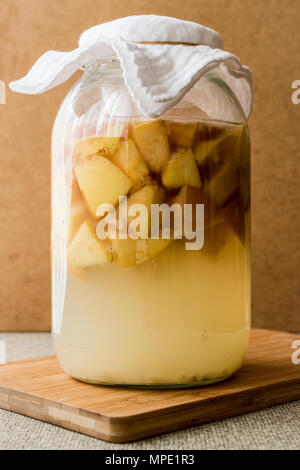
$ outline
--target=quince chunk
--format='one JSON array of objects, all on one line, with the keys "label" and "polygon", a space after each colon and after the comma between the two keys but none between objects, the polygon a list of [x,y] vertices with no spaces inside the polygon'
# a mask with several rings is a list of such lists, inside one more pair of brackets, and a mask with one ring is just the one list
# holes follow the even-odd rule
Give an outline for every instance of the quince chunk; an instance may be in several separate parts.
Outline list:
[{"label": "quince chunk", "polygon": [[208,161],[211,169],[218,168],[218,165],[228,159],[230,160],[234,159],[239,152],[241,132],[242,132],[242,125],[226,126],[223,127],[219,126],[204,126],[203,124],[198,133],[197,142],[194,147],[194,155],[196,160],[199,165],[202,165]]},{"label": "quince chunk", "polygon": [[137,265],[137,241],[129,238],[125,239],[121,239],[117,238],[112,240],[112,244],[114,256],[116,255],[117,262],[123,267],[129,267]]},{"label": "quince chunk", "polygon": [[133,240],[129,238],[124,240],[120,239],[112,240],[113,248],[115,254],[118,262],[122,267],[130,267],[142,264],[148,261],[157,255],[163,250],[171,243],[172,239],[151,239],[141,240],[143,239]]},{"label": "quince chunk", "polygon": [[[131,195],[128,200],[128,209],[134,204],[143,204],[147,211],[146,213],[147,219],[148,232],[150,231],[151,225],[151,209],[153,204],[159,204],[163,202],[165,195],[165,190],[161,187],[157,185],[153,184],[154,185],[147,185]],[[146,238],[147,234],[143,233],[140,235],[144,238]],[[132,221],[132,217],[128,217],[128,222]]]},{"label": "quince chunk", "polygon": [[96,216],[97,207],[104,203],[116,205],[118,202],[120,196],[125,196],[130,190],[132,186],[132,182],[119,168],[106,158],[102,157],[97,157],[97,158],[82,163],[75,168],[75,172],[80,189],[84,197],[93,216]]},{"label": "quince chunk", "polygon": [[82,223],[90,217],[90,215],[87,207],[80,191],[78,184],[76,180],[73,181],[72,189],[71,204],[70,211],[69,234],[69,241],[71,241],[78,230]]},{"label": "quince chunk", "polygon": [[[151,209],[153,204],[159,204],[163,202],[165,195],[165,190],[161,187],[156,184],[151,184],[143,187],[131,195],[126,202],[127,208],[127,212],[125,208],[125,215],[123,209],[123,205],[125,205],[125,201],[122,201],[118,208],[117,216],[121,219],[125,217],[127,218],[127,224],[129,225],[131,221],[137,217],[140,221],[142,216],[142,226],[145,227],[145,231],[140,228],[140,238],[147,238],[151,227]],[[142,209],[137,211],[137,215],[130,215],[128,214],[130,207],[135,204],[140,204],[143,206]]]},{"label": "quince chunk", "polygon": [[172,239],[149,239],[145,240],[137,240],[137,264],[141,264],[146,262],[158,255],[162,251],[171,243]]},{"label": "quince chunk", "polygon": [[132,128],[132,134],[135,141],[149,169],[156,173],[160,173],[168,160],[169,156],[169,144],[166,129],[164,125],[161,121],[148,121],[150,122],[135,123]]},{"label": "quince chunk", "polygon": [[112,261],[112,254],[109,243],[103,240],[99,240],[96,235],[96,227],[94,221],[86,220],[80,227],[68,249],[69,260],[72,266],[76,268],[85,268],[91,266],[109,263]]},{"label": "quince chunk", "polygon": [[188,148],[192,146],[195,134],[198,126],[197,123],[189,123],[191,124],[177,122],[173,121],[168,121],[166,124],[168,131],[170,142],[175,146],[181,148]]},{"label": "quince chunk", "polygon": [[177,194],[170,200],[170,205],[174,204],[178,204],[181,206],[182,216],[182,233],[184,233],[185,213],[184,209],[187,204],[191,206],[192,212],[192,228],[193,232],[196,228],[196,204],[204,204],[204,198],[202,193],[200,189],[190,186],[183,186]]},{"label": "quince chunk", "polygon": [[121,143],[117,150],[110,159],[113,163],[117,166],[130,178],[133,183],[134,187],[141,187],[148,176],[149,172],[144,160],[141,154],[132,139],[128,139],[130,140],[122,142]]},{"label": "quince chunk", "polygon": [[143,204],[147,210],[150,218],[152,204],[160,204],[164,200],[165,194],[165,190],[161,187],[156,184],[150,184],[152,185],[147,185],[142,188],[131,195],[128,199],[128,209],[134,204]]},{"label": "quince chunk", "polygon": [[209,200],[217,209],[222,208],[230,201],[233,196],[237,191],[239,187],[239,175],[238,171],[236,167],[229,164],[225,164],[223,168],[218,172],[206,183],[205,183],[203,188],[204,194]]},{"label": "quince chunk", "polygon": [[220,141],[224,138],[225,134],[223,127],[213,126],[209,126],[201,124],[198,131],[196,145],[193,147],[195,159],[200,166],[204,163],[207,158],[217,146]]},{"label": "quince chunk", "polygon": [[165,187],[169,189],[175,189],[187,185],[199,188],[201,187],[201,181],[199,172],[191,149],[186,150],[180,149],[173,153],[166,167],[163,172],[162,177],[162,181]]},{"label": "quince chunk", "polygon": [[83,201],[82,203],[76,203],[71,206],[70,218],[69,235],[69,240],[71,241],[74,237],[82,223],[90,216],[89,211]]},{"label": "quince chunk", "polygon": [[83,160],[91,156],[95,155],[99,155],[109,157],[113,155],[117,148],[120,142],[120,137],[96,137],[90,138],[76,143],[74,149],[74,155],[78,157]]}]

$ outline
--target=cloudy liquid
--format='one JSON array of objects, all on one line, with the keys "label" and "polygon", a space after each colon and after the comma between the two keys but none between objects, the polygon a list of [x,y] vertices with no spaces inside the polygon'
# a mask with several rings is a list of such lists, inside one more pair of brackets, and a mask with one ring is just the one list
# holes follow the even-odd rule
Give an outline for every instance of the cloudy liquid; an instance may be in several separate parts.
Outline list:
[{"label": "cloudy liquid", "polygon": [[247,250],[235,234],[224,227],[217,237],[219,245],[216,249],[216,238],[207,242],[205,248],[197,252],[186,252],[182,243],[171,244],[165,251],[144,265],[126,268],[115,265],[91,268],[84,281],[69,274],[67,282],[62,328],[60,335],[54,335],[58,357],[64,369],[72,376],[88,382],[117,384],[156,385],[186,384],[218,380],[231,375],[240,367],[248,345],[250,322],[250,270]]}]

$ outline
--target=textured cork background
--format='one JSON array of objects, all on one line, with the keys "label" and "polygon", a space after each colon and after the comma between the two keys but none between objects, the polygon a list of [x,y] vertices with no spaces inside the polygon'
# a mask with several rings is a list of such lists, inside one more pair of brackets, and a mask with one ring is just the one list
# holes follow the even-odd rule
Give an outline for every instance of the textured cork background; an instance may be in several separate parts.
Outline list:
[{"label": "textured cork background", "polygon": [[[127,0],[5,0],[0,0],[0,79],[7,83],[24,75],[39,56],[49,49],[67,50],[75,48],[79,33],[90,26],[122,16],[151,13],[173,16],[202,23],[219,31],[223,37],[225,49],[232,51],[246,64],[252,68],[254,79],[255,103],[253,115],[250,121],[252,141],[253,260],[253,322],[255,326],[281,329],[300,330],[300,314],[299,277],[300,255],[299,237],[300,225],[299,213],[300,199],[299,189],[300,173],[300,107],[291,103],[291,83],[300,78],[300,7],[299,0],[160,0]],[[75,77],[69,82],[43,95],[33,97],[14,94],[7,90],[7,104],[0,107],[0,330],[47,330],[50,326],[50,270],[49,266],[50,190],[50,140],[52,124],[60,103]]]}]

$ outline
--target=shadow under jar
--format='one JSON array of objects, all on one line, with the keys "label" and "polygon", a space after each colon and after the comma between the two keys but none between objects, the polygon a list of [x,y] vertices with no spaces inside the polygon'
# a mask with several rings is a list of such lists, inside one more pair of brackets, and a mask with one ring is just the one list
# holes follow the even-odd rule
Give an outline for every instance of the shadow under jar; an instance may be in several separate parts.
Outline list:
[{"label": "shadow under jar", "polygon": [[[53,334],[59,361],[66,372],[77,379],[90,383],[150,387],[187,387],[204,385],[222,380],[232,375],[240,368],[247,349],[250,329],[250,148],[247,124],[241,105],[229,87],[220,78],[216,68],[202,77],[177,105],[156,120],[149,119],[141,114],[132,100],[124,83],[118,60],[109,59],[85,68],[83,75],[66,97],[58,113],[53,132],[52,187],[52,284]],[[97,209],[102,203],[113,204],[119,213],[119,198],[127,195],[127,208],[134,203],[143,204],[149,209],[154,204],[179,204],[183,209],[185,204],[204,204],[204,247],[199,250],[186,250],[186,239],[153,239],[149,238],[100,240],[96,233],[100,218]],[[98,101],[78,118],[72,109],[78,97],[90,94],[94,87]]]}]

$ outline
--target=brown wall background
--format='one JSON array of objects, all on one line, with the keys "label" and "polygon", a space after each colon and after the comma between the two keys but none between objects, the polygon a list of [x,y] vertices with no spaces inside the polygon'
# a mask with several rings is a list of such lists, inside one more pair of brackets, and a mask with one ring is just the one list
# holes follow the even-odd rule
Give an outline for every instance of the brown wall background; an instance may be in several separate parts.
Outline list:
[{"label": "brown wall background", "polygon": [[[291,103],[291,82],[300,78],[299,58],[300,54],[300,0],[166,0],[61,0],[0,0],[0,79],[7,83],[24,75],[39,56],[49,49],[67,50],[75,48],[79,33],[90,26],[122,16],[150,13],[180,17],[212,27],[222,34],[225,49],[232,51],[246,64],[252,68],[254,79],[255,103],[253,115],[250,121],[252,141],[253,261],[253,313],[254,325],[262,327],[300,330],[299,266],[300,262],[299,229],[300,138],[299,133],[300,107]],[[52,124],[59,105],[71,84],[67,83],[43,95],[30,97],[7,92],[7,104],[0,107],[0,330],[47,330],[50,326],[49,212],[50,192],[50,137]]]}]

